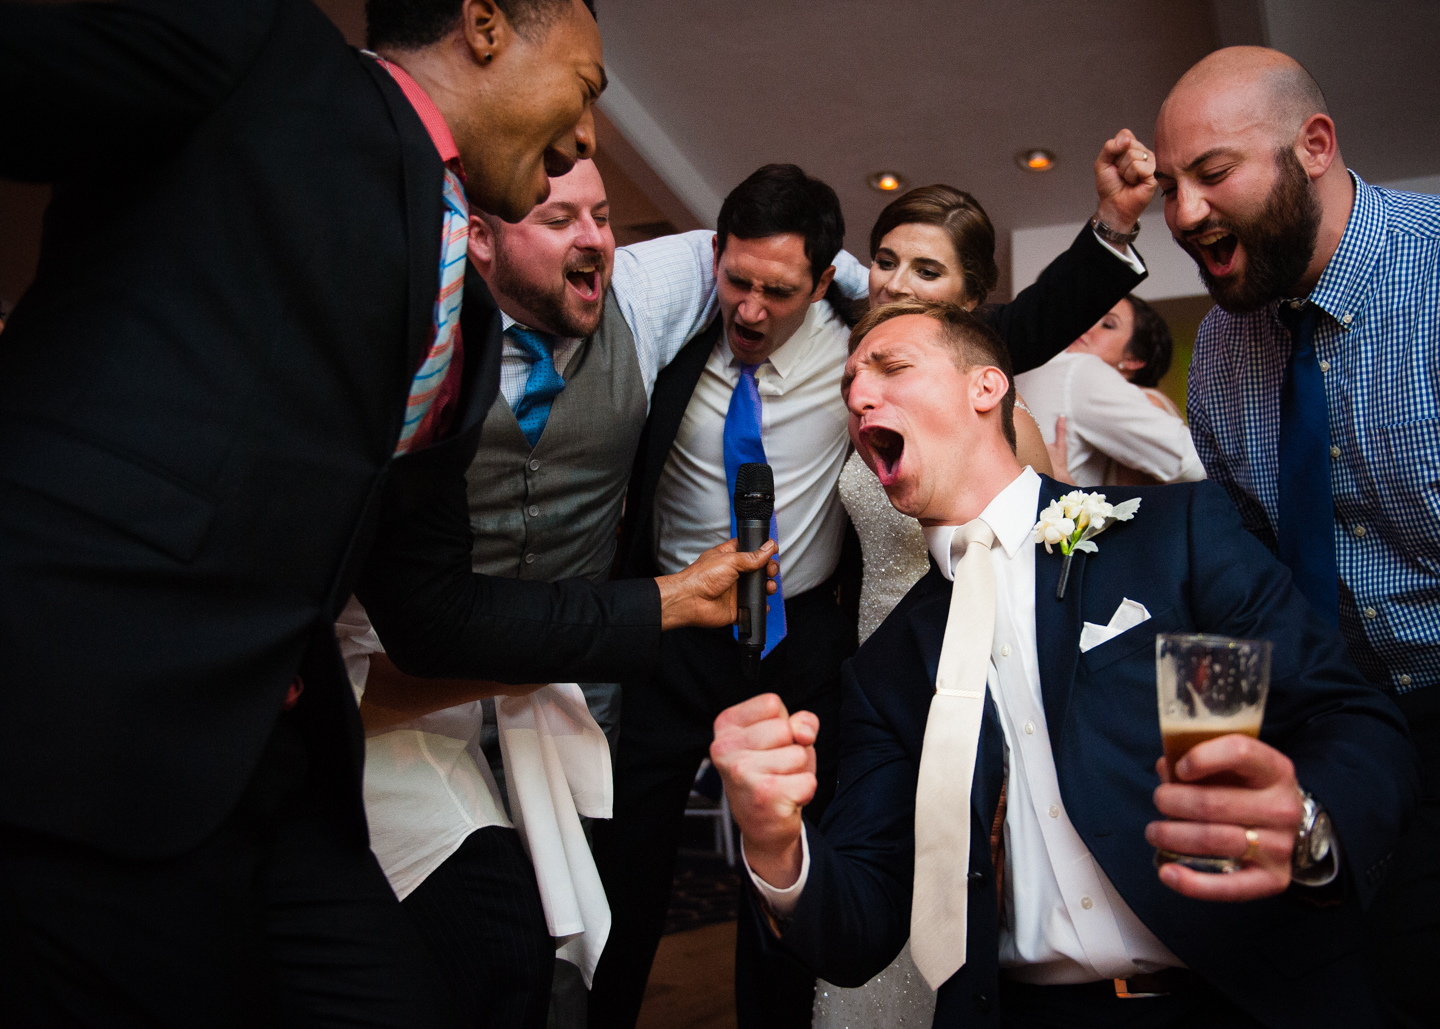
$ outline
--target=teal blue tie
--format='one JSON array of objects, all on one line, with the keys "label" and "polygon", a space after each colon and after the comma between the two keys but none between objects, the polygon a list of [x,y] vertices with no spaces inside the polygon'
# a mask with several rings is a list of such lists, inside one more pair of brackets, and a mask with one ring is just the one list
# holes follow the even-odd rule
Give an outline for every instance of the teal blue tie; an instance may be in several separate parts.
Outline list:
[{"label": "teal blue tie", "polygon": [[517,324],[511,326],[506,332],[529,357],[530,367],[524,392],[514,412],[523,434],[532,448],[537,444],[545,428],[554,398],[563,390],[565,383],[555,367],[553,353],[555,337]]}]

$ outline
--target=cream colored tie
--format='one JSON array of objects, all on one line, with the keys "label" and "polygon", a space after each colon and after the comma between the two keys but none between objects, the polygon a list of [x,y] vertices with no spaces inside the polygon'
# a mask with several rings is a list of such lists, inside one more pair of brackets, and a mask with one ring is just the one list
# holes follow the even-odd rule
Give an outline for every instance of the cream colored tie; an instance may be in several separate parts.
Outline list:
[{"label": "cream colored tie", "polygon": [[915,869],[911,925],[911,949],[916,965],[932,989],[937,989],[966,963],[971,817],[970,799],[995,626],[995,584],[990,552],[995,537],[990,527],[978,519],[959,527],[952,540],[952,554],[963,555],[954,567],[954,583],[936,679],[936,690],[928,714],[918,777],[915,819]]}]

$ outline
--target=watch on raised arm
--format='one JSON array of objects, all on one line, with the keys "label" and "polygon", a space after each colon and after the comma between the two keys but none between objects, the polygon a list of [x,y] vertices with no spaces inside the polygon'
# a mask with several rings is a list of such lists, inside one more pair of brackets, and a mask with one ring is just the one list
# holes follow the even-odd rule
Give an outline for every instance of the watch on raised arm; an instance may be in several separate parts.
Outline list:
[{"label": "watch on raised arm", "polygon": [[1336,878],[1339,868],[1339,848],[1329,816],[1312,795],[1301,787],[1299,791],[1302,805],[1302,819],[1296,834],[1295,846],[1292,855],[1292,881],[1301,886],[1317,887],[1327,885]]}]

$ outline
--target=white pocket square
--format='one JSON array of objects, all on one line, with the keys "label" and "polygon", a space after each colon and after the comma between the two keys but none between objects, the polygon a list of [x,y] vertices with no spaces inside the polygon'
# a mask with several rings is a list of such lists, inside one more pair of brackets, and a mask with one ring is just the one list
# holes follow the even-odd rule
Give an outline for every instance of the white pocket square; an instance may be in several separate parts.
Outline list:
[{"label": "white pocket square", "polygon": [[1125,597],[1106,626],[1102,626],[1089,622],[1084,622],[1080,639],[1079,648],[1082,654],[1102,644],[1124,632],[1150,619],[1151,615],[1144,605]]}]

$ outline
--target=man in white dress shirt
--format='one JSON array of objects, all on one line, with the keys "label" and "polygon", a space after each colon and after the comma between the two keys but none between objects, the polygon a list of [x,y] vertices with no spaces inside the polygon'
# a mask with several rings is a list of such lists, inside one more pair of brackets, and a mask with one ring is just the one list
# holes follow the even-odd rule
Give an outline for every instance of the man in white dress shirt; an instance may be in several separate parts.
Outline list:
[{"label": "man in white dress shirt", "polygon": [[[629,1029],[634,1026],[665,917],[685,802],[718,710],[758,691],[773,690],[792,702],[839,717],[839,664],[854,650],[855,623],[842,604],[859,593],[858,541],[849,562],[841,560],[847,522],[836,486],[849,449],[845,407],[838,391],[849,329],[836,310],[845,306],[829,277],[847,271],[843,219],[834,192],[793,165],[771,165],[757,171],[728,195],[720,213],[714,256],[721,318],[683,350],[657,380],[647,432],[631,480],[621,566],[630,577],[676,569],[731,535],[734,440],[745,440],[775,471],[775,520],[783,582],[783,605],[770,604],[770,630],[783,612],[784,638],[771,633],[756,683],[743,678],[733,633],[687,631],[668,635],[657,675],[626,685],[626,707],[617,764],[615,819],[596,830],[596,858],[616,915],[611,944],[598,967],[590,1007],[592,1029]],[[1096,225],[1044,277],[1054,284],[1008,312],[1016,323],[1066,320],[1088,285],[1120,278],[1131,285],[1144,268],[1132,253],[1113,248]],[[756,927],[742,924],[737,945],[737,1004],[742,1025],[809,1026],[813,999],[813,976],[750,960]],[[816,818],[833,788],[837,751],[826,736],[820,740],[821,786],[811,814]],[[1015,329],[1034,364],[1054,353],[1041,334]],[[1149,189],[1121,177],[1119,211]],[[1097,180],[1121,158],[1107,149],[1097,163]],[[1132,222],[1102,209],[1124,234]],[[758,424],[743,425],[743,411],[758,412]]]},{"label": "man in white dress shirt", "polygon": [[[1136,516],[1099,536],[1097,553],[1077,555],[1063,599],[1055,597],[1061,558],[1035,545],[1037,512],[1062,489],[1018,465],[1004,435],[1014,399],[1003,345],[972,317],[949,305],[895,305],[872,313],[856,329],[845,375],[851,432],[898,510],[922,520],[936,564],[847,665],[840,788],[819,831],[800,820],[815,789],[815,715],[789,712],[777,696],[758,696],[721,714],[711,751],[743,833],[743,852],[769,923],[767,945],[842,985],[863,981],[890,960],[909,934],[925,977],[939,990],[936,1026],[1291,1026],[1384,1024],[1354,949],[1361,905],[1371,899],[1416,793],[1415,761],[1397,709],[1350,666],[1343,643],[1295,590],[1286,571],[1246,532],[1222,492],[1206,482],[1147,493]],[[1197,746],[1166,776],[1155,708],[1154,635],[1179,630],[1273,640],[1272,683],[1261,740],[1231,734]],[[1153,869],[1151,847],[1241,859],[1233,875],[1206,875],[1172,863]],[[967,745],[974,773],[962,758],[939,779],[926,772]],[[1109,616],[1126,602],[1143,616],[1126,629]],[[950,698],[971,698],[960,722]]]},{"label": "man in white dress shirt", "polygon": [[[467,473],[476,572],[542,582],[581,576],[603,582],[611,572],[624,492],[656,377],[680,348],[712,319],[716,306],[711,231],[694,231],[616,249],[604,183],[592,160],[551,181],[551,195],[518,224],[473,214],[470,259],[497,299],[504,333],[500,394],[485,420],[477,453]],[[493,1025],[532,1025],[545,1015],[552,947],[529,862],[506,812],[507,791],[492,700],[483,700],[496,686],[476,683],[469,694],[444,681],[405,679],[381,654],[385,699],[410,708],[378,714],[374,692],[361,708],[373,730],[367,742],[366,797],[373,846],[387,875],[467,1010],[483,1009]],[[563,958],[556,963],[551,1025],[584,1025],[586,992],[580,971]],[[617,683],[582,683],[588,706],[612,743],[620,713]],[[866,270],[846,254],[841,259],[850,292],[864,294]],[[367,651],[364,622],[340,628],[349,653]]]}]

